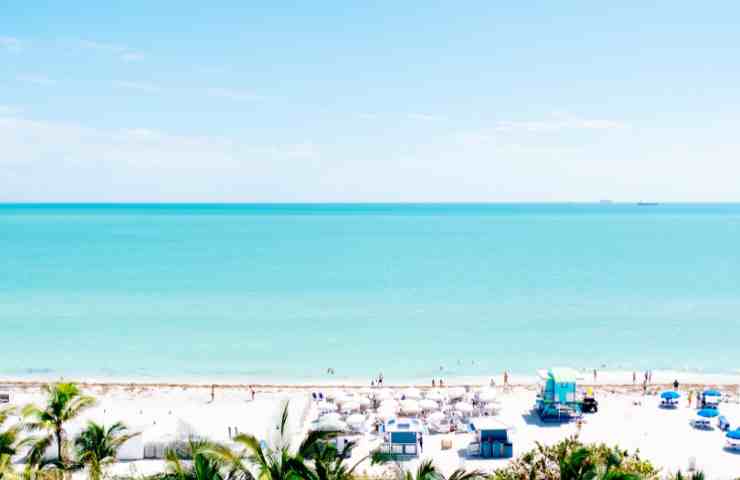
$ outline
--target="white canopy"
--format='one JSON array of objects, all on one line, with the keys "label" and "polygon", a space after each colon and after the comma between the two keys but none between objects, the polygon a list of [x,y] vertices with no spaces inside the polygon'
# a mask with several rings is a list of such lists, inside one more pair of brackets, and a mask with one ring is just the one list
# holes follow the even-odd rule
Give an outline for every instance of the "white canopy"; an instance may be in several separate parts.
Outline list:
[{"label": "white canopy", "polygon": [[366,420],[366,416],[361,414],[357,413],[351,415],[347,417],[346,422],[348,425],[353,426],[359,426],[364,424]]},{"label": "white canopy", "polygon": [[385,399],[387,400],[383,400],[380,404],[380,408],[388,409],[392,409],[396,412],[398,410],[399,406],[398,402],[392,399]]},{"label": "white canopy", "polygon": [[326,392],[325,397],[326,399],[330,400],[334,400],[341,397],[347,395],[341,390],[330,390]]},{"label": "white canopy", "polygon": [[426,393],[426,398],[432,400],[437,401],[441,401],[445,400],[448,396],[446,393],[440,390],[432,390],[432,391]]},{"label": "white canopy", "polygon": [[359,411],[361,406],[359,401],[350,401],[349,402],[343,403],[341,406],[341,411],[344,412],[348,412]]},{"label": "white canopy", "polygon": [[498,408],[498,404],[491,402],[487,403],[483,407],[485,411],[492,412],[496,411]]},{"label": "white canopy", "polygon": [[360,396],[362,397],[358,397],[357,401],[359,402],[362,407],[366,407],[370,406],[372,402],[371,401],[370,399],[364,396]]},{"label": "white canopy", "polygon": [[424,399],[418,402],[421,409],[426,410],[435,410],[439,408],[439,404],[435,401],[431,399]]},{"label": "white canopy", "polygon": [[327,419],[325,420],[323,416],[317,423],[316,430],[323,431],[347,431],[347,424],[341,420],[331,419]]},{"label": "white canopy", "polygon": [[383,421],[386,421],[391,418],[395,417],[397,412],[393,409],[385,408],[381,407],[378,411],[377,414],[378,418]]},{"label": "white canopy", "polygon": [[389,389],[379,389],[381,390],[374,391],[374,398],[378,400],[392,399],[393,397],[393,391]]},{"label": "white canopy", "polygon": [[331,412],[323,415],[319,418],[319,421],[334,422],[343,420],[340,414],[335,412]]}]

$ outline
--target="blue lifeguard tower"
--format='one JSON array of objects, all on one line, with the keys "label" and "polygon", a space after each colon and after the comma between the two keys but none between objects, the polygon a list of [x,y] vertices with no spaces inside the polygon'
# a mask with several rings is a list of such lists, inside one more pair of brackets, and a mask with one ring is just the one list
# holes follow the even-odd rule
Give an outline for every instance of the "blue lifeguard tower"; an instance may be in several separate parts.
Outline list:
[{"label": "blue lifeguard tower", "polygon": [[418,447],[419,438],[424,432],[424,427],[418,419],[404,418],[394,418],[385,423],[382,430],[385,435],[385,441],[381,444],[380,451],[395,456],[414,457],[419,455]]},{"label": "blue lifeguard tower", "polygon": [[577,397],[577,371],[569,368],[553,368],[537,372],[540,379],[540,389],[536,402],[536,409],[541,419],[547,421],[568,421],[581,413],[581,402]]}]

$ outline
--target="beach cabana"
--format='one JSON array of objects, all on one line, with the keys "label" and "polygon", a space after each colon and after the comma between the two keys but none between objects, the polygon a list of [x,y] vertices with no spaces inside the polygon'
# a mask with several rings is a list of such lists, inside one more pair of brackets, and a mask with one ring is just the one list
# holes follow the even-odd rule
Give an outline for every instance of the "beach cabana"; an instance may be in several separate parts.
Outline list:
[{"label": "beach cabana", "polygon": [[542,370],[537,372],[540,379],[540,391],[538,394],[536,402],[536,409],[541,419],[559,421],[568,420],[581,411],[581,405],[576,396],[577,382],[577,371],[569,368],[553,368],[546,371]]},{"label": "beach cabana", "polygon": [[726,448],[734,450],[740,451],[740,427],[732,431],[726,433]]},{"label": "beach cabana", "polygon": [[660,396],[661,397],[661,401],[660,408],[676,408],[678,405],[678,400],[681,395],[675,391],[671,390],[662,392]]},{"label": "beach cabana", "polygon": [[713,389],[709,389],[702,392],[701,397],[701,408],[718,408],[722,395],[718,390]]},{"label": "beach cabana", "polygon": [[498,420],[490,417],[481,417],[470,421],[470,428],[476,435],[476,441],[469,445],[468,450],[468,455],[478,456],[482,458],[511,458],[513,455],[513,445],[509,435],[511,428]]},{"label": "beach cabana", "polygon": [[385,440],[381,447],[381,451],[392,455],[418,457],[418,441],[419,437],[423,432],[423,426],[419,420],[407,418],[392,419],[385,423],[383,429],[385,433]]}]

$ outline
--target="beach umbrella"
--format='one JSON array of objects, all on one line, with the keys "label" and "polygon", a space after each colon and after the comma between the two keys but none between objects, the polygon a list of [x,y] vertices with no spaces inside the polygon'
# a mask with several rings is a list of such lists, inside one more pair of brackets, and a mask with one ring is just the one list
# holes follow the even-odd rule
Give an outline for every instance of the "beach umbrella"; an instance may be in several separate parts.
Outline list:
[{"label": "beach umbrella", "polygon": [[373,391],[373,389],[369,387],[363,387],[358,390],[358,394],[359,393],[362,395],[370,395]]},{"label": "beach umbrella", "polygon": [[433,413],[429,415],[428,420],[431,422],[439,422],[445,419],[446,417],[444,413],[438,411]]},{"label": "beach umbrella", "polygon": [[319,418],[319,421],[325,421],[329,422],[334,421],[341,421],[342,419],[341,415],[338,413],[334,412],[330,412],[323,415]]},{"label": "beach umbrella", "polygon": [[361,407],[369,407],[371,404],[372,403],[370,399],[366,397],[362,396],[357,399],[358,402],[360,403]]},{"label": "beach umbrella", "polygon": [[338,390],[330,390],[326,392],[325,396],[327,400],[335,400],[340,397],[345,395],[344,391]]},{"label": "beach umbrella", "polygon": [[393,398],[393,391],[389,389],[381,389],[374,392],[374,397],[375,399],[380,401]]},{"label": "beach umbrella", "polygon": [[341,411],[344,412],[351,412],[360,410],[361,407],[360,402],[356,401],[350,401],[343,403],[341,406]]},{"label": "beach umbrella", "polygon": [[347,417],[346,422],[348,425],[353,426],[359,426],[364,424],[367,418],[363,415],[358,413],[356,413]]},{"label": "beach umbrella", "polygon": [[709,396],[720,397],[723,395],[718,390],[712,389],[708,389],[710,390],[705,390],[703,393],[704,396]]},{"label": "beach umbrella", "polygon": [[439,408],[439,406],[437,402],[433,400],[427,398],[420,401],[419,400],[419,405],[421,409],[426,410],[435,410]]},{"label": "beach umbrella", "polygon": [[325,420],[322,418],[318,421],[315,429],[319,431],[347,431],[347,425],[344,421],[333,419]]},{"label": "beach umbrella", "polygon": [[354,397],[346,393],[342,393],[338,395],[337,395],[334,400],[335,403],[341,404],[353,401]]},{"label": "beach umbrella", "polygon": [[483,402],[491,402],[496,399],[496,393],[494,389],[488,388],[490,389],[485,389],[480,392],[479,391],[478,398]]},{"label": "beach umbrella", "polygon": [[421,398],[421,392],[418,388],[412,387],[411,387],[402,391],[402,395],[407,399],[417,399]]},{"label": "beach umbrella", "polygon": [[391,409],[395,411],[397,411],[399,407],[399,406],[398,402],[392,399],[386,399],[381,402],[379,408],[386,409]]},{"label": "beach umbrella", "polygon": [[740,440],[740,428],[735,429],[735,430],[727,432],[726,437],[733,440]]},{"label": "beach umbrella", "polygon": [[485,411],[491,412],[495,411],[498,407],[499,406],[495,403],[489,402],[490,403],[486,403],[483,408],[484,408]]},{"label": "beach umbrella", "polygon": [[396,416],[396,409],[384,408],[381,407],[378,411],[377,413],[377,417],[383,421],[386,421]]},{"label": "beach umbrella", "polygon": [[674,391],[665,391],[661,393],[661,398],[663,399],[670,400],[674,400],[680,398],[680,394],[678,392]]},{"label": "beach umbrella", "polygon": [[453,399],[458,398],[462,398],[465,394],[466,392],[464,388],[460,387],[454,387],[449,389],[448,388],[448,393],[449,397]]},{"label": "beach umbrella", "polygon": [[697,415],[704,418],[713,418],[718,416],[719,414],[718,410],[714,409],[702,409],[697,412]]},{"label": "beach umbrella", "polygon": [[336,404],[327,402],[326,401],[322,401],[317,404],[317,408],[321,411],[327,412],[336,411],[338,407],[337,406]]},{"label": "beach umbrella", "polygon": [[464,414],[472,412],[474,408],[471,403],[465,402],[457,402],[459,403],[455,404],[455,409],[459,412]]},{"label": "beach umbrella", "polygon": [[412,400],[408,399],[401,402],[401,409],[404,413],[411,414],[415,414],[419,412],[419,404],[416,400]]},{"label": "beach umbrella", "polygon": [[425,397],[428,399],[439,402],[443,401],[447,398],[447,394],[439,390],[433,390],[429,392],[428,391]]}]

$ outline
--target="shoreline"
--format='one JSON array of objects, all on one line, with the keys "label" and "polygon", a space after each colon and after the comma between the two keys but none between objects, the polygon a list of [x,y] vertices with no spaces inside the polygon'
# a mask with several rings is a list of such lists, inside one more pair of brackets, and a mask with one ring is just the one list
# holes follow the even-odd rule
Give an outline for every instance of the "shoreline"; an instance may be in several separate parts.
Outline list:
[{"label": "shoreline", "polygon": [[[424,389],[432,388],[431,381],[423,382],[418,379],[408,379],[388,380],[382,385],[372,387],[367,380],[347,378],[300,380],[292,381],[283,379],[202,377],[162,377],[157,379],[136,377],[62,376],[14,375],[5,377],[0,376],[0,387],[31,388],[60,381],[70,381],[86,387],[151,388],[209,388],[213,386],[220,389],[241,389],[250,387],[258,389],[300,390],[326,388],[356,389],[365,388],[397,388],[414,387]],[[674,380],[678,380],[681,387],[715,386],[740,388],[740,374],[721,374],[668,370],[652,371],[652,381],[648,383],[648,387],[671,386]],[[579,385],[586,387],[611,388],[642,387],[643,372],[637,372],[637,381],[633,383],[631,371],[597,371],[595,382],[591,371],[579,370]],[[444,387],[482,387],[489,386],[492,379],[498,388],[504,385],[503,374],[498,374],[488,377],[457,377],[445,378]],[[539,382],[537,375],[523,375],[509,374],[508,387],[524,387],[535,386]]]}]

